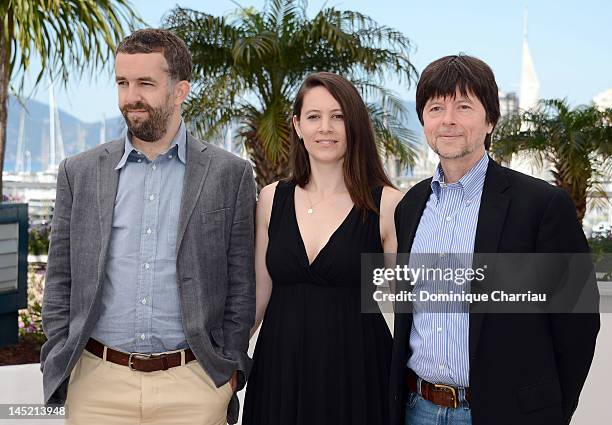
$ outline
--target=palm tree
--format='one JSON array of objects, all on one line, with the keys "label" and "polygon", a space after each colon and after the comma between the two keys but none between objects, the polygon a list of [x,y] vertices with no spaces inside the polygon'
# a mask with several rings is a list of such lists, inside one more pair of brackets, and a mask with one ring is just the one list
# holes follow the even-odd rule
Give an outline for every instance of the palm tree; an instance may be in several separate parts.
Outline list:
[{"label": "palm tree", "polygon": [[97,1],[83,0],[1,0],[0,6],[0,195],[2,191],[2,172],[4,165],[9,85],[15,74],[21,73],[16,91],[21,92],[24,85],[24,77],[34,56],[40,59],[41,69],[36,77],[34,86],[38,85],[45,74],[53,79],[59,77],[63,82],[67,82],[69,71],[82,72],[101,68],[112,57],[115,44],[123,37],[122,23],[133,24],[139,20],[127,0],[101,0]]},{"label": "palm tree", "polygon": [[578,218],[581,222],[586,212],[587,194],[591,194],[606,199],[605,193],[600,184],[603,178],[610,178],[612,170],[612,109],[598,109],[595,105],[581,106],[571,109],[566,100],[551,99],[540,101],[536,108],[503,118],[497,128],[491,148],[493,155],[502,160],[509,160],[513,154],[523,151],[528,152],[541,167],[545,162],[551,165],[551,171],[556,185],[568,192],[575,204]]},{"label": "palm tree", "polygon": [[194,81],[192,95],[186,105],[185,116],[204,139],[218,135],[223,128],[237,121],[240,125],[239,134],[254,165],[259,187],[286,176],[289,145],[289,119],[293,97],[304,78],[312,72],[327,71],[339,73],[352,80],[368,100],[380,151],[397,157],[406,165],[414,162],[416,137],[401,124],[406,113],[400,101],[381,85],[385,76],[391,75],[410,85],[418,74],[407,57],[411,47],[408,39],[398,31],[379,25],[370,18],[354,11],[341,11],[331,8],[322,9],[310,20],[306,13],[306,2],[293,0],[269,0],[261,12],[251,8],[240,8],[228,17],[219,17],[179,7],[174,8],[165,19],[164,25],[181,37],[189,46],[194,62]]}]

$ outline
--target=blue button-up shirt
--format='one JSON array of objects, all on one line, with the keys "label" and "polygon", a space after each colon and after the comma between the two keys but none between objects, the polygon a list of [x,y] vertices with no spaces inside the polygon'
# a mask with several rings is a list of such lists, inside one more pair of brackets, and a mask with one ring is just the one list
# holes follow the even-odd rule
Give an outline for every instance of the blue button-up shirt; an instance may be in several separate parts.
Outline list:
[{"label": "blue button-up shirt", "polygon": [[[410,267],[418,268],[422,259],[436,257],[436,267],[456,269],[459,267],[470,268],[473,251],[481,197],[489,159],[486,154],[456,183],[445,183],[443,171],[439,164],[431,183],[432,192],[428,200],[417,229],[411,251]],[[469,387],[469,305],[460,302],[442,303],[420,304],[415,302],[412,326],[409,340],[412,353],[407,365],[420,377],[430,382],[463,387]],[[469,294],[469,283],[460,285],[455,282],[423,281],[416,284],[412,292],[417,292],[423,289],[430,293],[458,293],[462,290]],[[435,254],[421,257],[417,254]],[[413,264],[412,258],[420,262]]]},{"label": "blue button-up shirt", "polygon": [[176,273],[177,230],[186,160],[186,126],[182,123],[168,150],[151,161],[133,147],[130,134],[126,134],[124,155],[116,167],[120,172],[114,211],[102,298],[102,311],[92,336],[106,345],[126,352],[155,353],[187,347],[181,320],[180,305]]}]

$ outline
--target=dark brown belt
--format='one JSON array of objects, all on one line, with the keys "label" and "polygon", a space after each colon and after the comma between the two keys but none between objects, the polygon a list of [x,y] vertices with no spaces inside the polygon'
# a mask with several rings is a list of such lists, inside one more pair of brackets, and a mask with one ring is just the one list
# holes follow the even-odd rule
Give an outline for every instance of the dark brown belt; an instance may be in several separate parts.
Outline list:
[{"label": "dark brown belt", "polygon": [[[107,347],[106,356],[106,360],[113,363],[128,367],[132,370],[144,372],[152,372],[162,370],[166,370],[170,368],[182,365],[181,358],[181,351],[167,354],[158,354],[154,355],[135,353],[127,353],[115,350]],[[90,337],[87,343],[85,349],[96,356],[100,358],[104,359],[104,345],[100,342]],[[191,349],[184,350],[185,360],[185,364],[196,359]]]},{"label": "dark brown belt", "polygon": [[[459,401],[459,390],[458,388],[442,384],[434,384],[421,379],[421,396],[425,399],[437,405],[444,407],[450,407],[454,408],[458,407]],[[417,380],[418,379],[415,373],[411,370],[407,370],[405,377],[406,387],[413,392],[418,393]],[[471,403],[471,393],[470,388],[465,388],[465,398],[468,403]]]}]

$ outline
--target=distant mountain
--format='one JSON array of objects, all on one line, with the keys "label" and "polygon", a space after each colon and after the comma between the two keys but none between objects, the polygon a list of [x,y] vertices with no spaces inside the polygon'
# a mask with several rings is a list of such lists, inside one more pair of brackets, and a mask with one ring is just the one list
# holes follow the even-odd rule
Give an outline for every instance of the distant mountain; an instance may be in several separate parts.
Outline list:
[{"label": "distant mountain", "polygon": [[[39,171],[47,168],[49,150],[48,146],[49,134],[49,106],[35,100],[29,100],[25,102],[24,138],[25,150],[30,151],[32,171]],[[70,156],[99,144],[100,136],[101,122],[95,123],[85,123],[58,108],[61,131],[66,156]],[[24,109],[17,99],[10,96],[8,106],[7,141],[4,171],[13,171],[15,167],[21,113]],[[107,141],[119,137],[124,130],[125,124],[121,115],[104,120],[107,128],[105,132]]]},{"label": "distant mountain", "polygon": [[[49,153],[49,106],[35,100],[28,100],[25,104],[25,130],[24,139],[26,151],[31,151],[31,171],[39,171],[47,168]],[[66,157],[94,147],[100,143],[100,136],[101,122],[95,123],[86,123],[71,115],[59,109],[59,119]],[[4,171],[15,171],[15,167],[20,121],[20,116],[23,110],[22,106],[12,95],[9,99],[7,134],[7,142]],[[106,141],[120,137],[125,130],[125,125],[123,116],[119,115],[105,120],[106,126]],[[422,140],[422,129],[415,110],[415,101],[405,101],[404,105],[408,113],[408,120],[403,124],[418,135]]]}]

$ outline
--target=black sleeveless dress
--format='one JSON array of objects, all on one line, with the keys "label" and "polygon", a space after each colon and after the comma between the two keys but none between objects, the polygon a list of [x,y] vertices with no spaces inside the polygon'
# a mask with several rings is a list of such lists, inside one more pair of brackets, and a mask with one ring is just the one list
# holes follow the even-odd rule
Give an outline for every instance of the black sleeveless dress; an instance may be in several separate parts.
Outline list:
[{"label": "black sleeveless dress", "polygon": [[[378,214],[369,212],[364,223],[362,212],[354,207],[310,265],[296,219],[294,198],[295,184],[279,181],[274,197],[268,232],[269,240],[265,262],[274,285],[255,349],[253,365],[246,391],[242,425],[375,425],[388,423],[388,379],[392,345],[392,338],[382,314],[361,314],[360,273],[360,253],[382,253]],[[379,207],[382,188],[373,189],[374,200]]]}]

